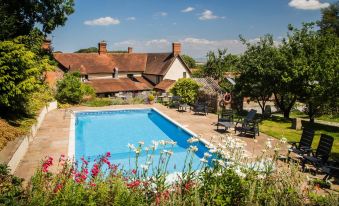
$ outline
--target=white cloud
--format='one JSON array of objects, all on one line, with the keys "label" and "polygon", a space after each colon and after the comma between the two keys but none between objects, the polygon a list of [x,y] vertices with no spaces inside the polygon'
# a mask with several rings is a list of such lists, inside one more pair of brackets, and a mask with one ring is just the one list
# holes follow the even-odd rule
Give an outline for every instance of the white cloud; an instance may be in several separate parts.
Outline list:
[{"label": "white cloud", "polygon": [[95,26],[102,26],[115,25],[120,24],[120,21],[121,20],[110,17],[101,17],[101,18],[90,20],[84,21],[85,26],[86,25]]},{"label": "white cloud", "polygon": [[166,39],[155,39],[147,41],[146,41],[145,45],[148,46],[153,45],[157,46],[160,45],[168,45],[171,43]]},{"label": "white cloud", "polygon": [[293,7],[297,9],[310,10],[315,10],[328,7],[331,4],[327,3],[322,3],[318,0],[292,0],[287,4],[291,7]]},{"label": "white cloud", "polygon": [[214,15],[212,11],[210,10],[206,10],[202,13],[201,12],[201,16],[198,18],[201,20],[210,20],[222,18],[222,19],[226,17],[222,17]]},{"label": "white cloud", "polygon": [[132,17],[127,17],[126,20],[131,21],[137,20],[136,19],[136,17],[130,16]]},{"label": "white cloud", "polygon": [[190,12],[196,9],[192,7],[188,7],[182,10],[181,11],[181,12],[186,13]]},{"label": "white cloud", "polygon": [[159,16],[164,17],[168,15],[168,13],[166,12],[160,11],[162,12],[159,12],[155,13],[155,16]]}]

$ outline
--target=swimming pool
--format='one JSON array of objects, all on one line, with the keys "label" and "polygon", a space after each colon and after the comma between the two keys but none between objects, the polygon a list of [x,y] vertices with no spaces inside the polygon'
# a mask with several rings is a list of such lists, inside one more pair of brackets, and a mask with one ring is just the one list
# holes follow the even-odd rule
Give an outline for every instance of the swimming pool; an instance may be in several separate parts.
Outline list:
[{"label": "swimming pool", "polygon": [[[70,147],[74,147],[74,156],[77,161],[82,157],[92,160],[96,159],[99,155],[103,155],[107,152],[111,152],[110,162],[114,164],[118,164],[125,169],[134,169],[134,152],[126,145],[134,144],[136,148],[139,142],[144,142],[144,148],[154,145],[154,142],[169,141],[176,141],[175,145],[167,145],[159,147],[154,151],[153,158],[153,162],[158,162],[160,154],[164,150],[173,151],[167,168],[168,172],[181,171],[187,154],[187,150],[191,144],[186,141],[190,138],[196,136],[193,132],[183,128],[177,123],[173,121],[155,109],[130,109],[126,110],[98,111],[76,112],[75,117],[73,122],[75,126],[74,131],[74,144],[70,143]],[[198,168],[201,163],[200,160],[208,150],[203,143],[199,141],[192,144],[198,149],[193,156],[193,168]],[[149,152],[142,150],[139,156],[138,165],[145,164]]]}]

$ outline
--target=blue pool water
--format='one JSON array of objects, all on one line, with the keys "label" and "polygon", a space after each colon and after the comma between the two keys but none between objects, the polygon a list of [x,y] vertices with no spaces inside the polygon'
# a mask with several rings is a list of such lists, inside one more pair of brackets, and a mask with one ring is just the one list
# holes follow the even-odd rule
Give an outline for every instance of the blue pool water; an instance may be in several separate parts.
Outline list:
[{"label": "blue pool water", "polygon": [[[173,153],[168,164],[168,172],[181,171],[183,167],[187,152],[187,148],[191,145],[186,141],[193,135],[184,130],[167,119],[153,109],[144,109],[140,110],[123,110],[111,111],[89,112],[81,112],[76,114],[75,152],[75,158],[79,161],[81,157],[92,160],[96,159],[99,155],[103,155],[107,152],[111,153],[110,163],[118,164],[126,169],[134,169],[134,157],[135,153],[128,148],[129,143],[137,146],[139,141],[144,141],[144,147],[152,146],[152,141],[166,140],[169,141],[171,140],[176,142],[175,146],[169,145],[164,146],[166,150],[172,150]],[[197,146],[198,150],[193,157],[193,168],[198,168],[200,164],[200,160],[208,150],[203,143],[197,142],[192,144]],[[154,154],[153,162],[157,163],[161,152],[164,148],[160,145]],[[141,151],[138,165],[146,163],[147,151]]]}]

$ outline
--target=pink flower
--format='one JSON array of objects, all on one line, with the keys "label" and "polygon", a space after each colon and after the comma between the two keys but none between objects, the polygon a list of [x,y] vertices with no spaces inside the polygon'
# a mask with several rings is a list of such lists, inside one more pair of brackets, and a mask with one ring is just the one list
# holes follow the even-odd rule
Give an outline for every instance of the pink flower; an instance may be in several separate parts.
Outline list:
[{"label": "pink flower", "polygon": [[131,172],[133,172],[131,173],[135,175],[137,172],[134,168]]},{"label": "pink flower", "polygon": [[110,157],[111,155],[110,151],[109,153],[108,151],[106,154],[106,157]]},{"label": "pink flower", "polygon": [[141,181],[140,180],[137,180],[133,181],[127,184],[128,189],[129,188],[133,188],[138,187],[141,183]]},{"label": "pink flower", "polygon": [[91,182],[90,181],[90,186],[95,187],[97,185],[95,183]]},{"label": "pink flower", "polygon": [[83,158],[85,157],[81,157],[81,162],[82,160],[83,164],[88,165],[88,161]]},{"label": "pink flower", "polygon": [[48,168],[52,165],[53,165],[53,158],[52,157],[48,157],[48,159],[46,159],[43,163],[42,167],[42,171],[47,173],[48,172]]},{"label": "pink flower", "polygon": [[98,175],[99,171],[99,165],[98,164],[94,164],[92,169],[91,172],[92,177],[96,177]]},{"label": "pink flower", "polygon": [[60,184],[57,184],[54,190],[54,193],[56,193],[62,189],[62,184],[58,183]]}]

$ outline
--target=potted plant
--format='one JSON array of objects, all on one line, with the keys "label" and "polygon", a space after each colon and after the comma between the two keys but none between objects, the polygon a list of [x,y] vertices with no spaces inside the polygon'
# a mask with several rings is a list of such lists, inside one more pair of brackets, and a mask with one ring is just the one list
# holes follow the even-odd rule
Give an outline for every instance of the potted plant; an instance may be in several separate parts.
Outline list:
[{"label": "potted plant", "polygon": [[154,100],[155,98],[153,94],[149,94],[148,96],[148,100],[149,104],[153,104],[154,102]]}]

